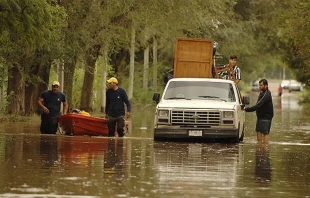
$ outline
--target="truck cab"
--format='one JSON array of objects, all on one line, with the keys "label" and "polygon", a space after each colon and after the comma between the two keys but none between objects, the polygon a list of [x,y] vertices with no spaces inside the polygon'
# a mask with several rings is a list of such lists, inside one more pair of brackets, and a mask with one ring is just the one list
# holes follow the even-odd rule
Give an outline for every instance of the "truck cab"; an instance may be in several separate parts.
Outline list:
[{"label": "truck cab", "polygon": [[249,104],[249,97],[242,97],[238,88],[232,80],[209,78],[176,78],[170,80],[167,84],[163,93],[162,97],[157,93],[154,94],[153,99],[158,103],[156,109],[154,127],[154,139],[173,138],[227,138],[231,139],[235,142],[243,141],[244,133],[245,113],[244,108],[245,104]]}]

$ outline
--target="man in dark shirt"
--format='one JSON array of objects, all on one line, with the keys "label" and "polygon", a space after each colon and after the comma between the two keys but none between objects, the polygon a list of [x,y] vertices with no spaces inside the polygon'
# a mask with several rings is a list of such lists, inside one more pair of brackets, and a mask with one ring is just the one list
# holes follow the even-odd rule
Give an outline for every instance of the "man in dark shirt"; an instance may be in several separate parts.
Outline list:
[{"label": "man in dark shirt", "polygon": [[268,88],[268,81],[265,79],[261,79],[259,82],[260,95],[258,96],[258,100],[256,104],[254,106],[250,107],[246,107],[245,110],[247,112],[251,112],[256,111],[257,119],[256,126],[257,138],[258,142],[263,142],[267,143],[268,142],[268,138],[271,126],[272,119],[274,115],[272,98],[271,93]]},{"label": "man in dark shirt", "polygon": [[127,112],[126,117],[129,118],[131,110],[131,106],[126,93],[124,89],[118,86],[118,80],[113,77],[108,80],[107,81],[109,85],[109,89],[106,92],[106,111],[105,109],[107,121],[109,132],[108,136],[113,137],[115,133],[115,128],[117,123],[117,130],[119,138],[124,136],[125,116],[125,109],[124,104],[126,104],[127,108]]},{"label": "man in dark shirt", "polygon": [[41,115],[41,124],[40,128],[41,134],[56,134],[58,127],[58,118],[60,114],[61,103],[63,103],[63,114],[66,114],[68,109],[68,104],[67,104],[65,95],[61,92],[59,90],[60,84],[57,80],[52,83],[52,90],[47,90],[41,93],[41,94],[38,101],[39,106],[43,109],[43,111]]}]

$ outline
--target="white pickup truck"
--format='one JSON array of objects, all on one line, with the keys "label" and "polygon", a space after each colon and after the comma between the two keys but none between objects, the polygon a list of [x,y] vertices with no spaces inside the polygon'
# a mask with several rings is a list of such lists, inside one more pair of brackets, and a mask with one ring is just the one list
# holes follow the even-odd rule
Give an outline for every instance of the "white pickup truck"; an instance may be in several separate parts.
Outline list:
[{"label": "white pickup truck", "polygon": [[156,140],[164,138],[216,138],[228,138],[236,142],[243,141],[244,133],[245,113],[244,108],[245,104],[249,104],[249,97],[242,97],[238,88],[232,80],[209,78],[173,78],[167,84],[161,98],[159,93],[154,93],[153,99],[158,103],[156,109],[154,127],[154,139]]}]

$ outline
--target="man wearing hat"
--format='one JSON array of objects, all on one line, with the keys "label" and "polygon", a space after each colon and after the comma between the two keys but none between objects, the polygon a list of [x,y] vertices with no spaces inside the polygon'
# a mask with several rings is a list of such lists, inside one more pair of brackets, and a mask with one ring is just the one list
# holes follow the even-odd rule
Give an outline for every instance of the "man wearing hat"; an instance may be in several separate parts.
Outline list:
[{"label": "man wearing hat", "polygon": [[59,91],[60,84],[57,80],[52,83],[52,90],[47,90],[41,93],[41,94],[38,101],[39,106],[41,107],[43,111],[41,115],[41,124],[40,128],[41,134],[56,134],[58,127],[58,118],[60,114],[61,103],[63,103],[63,114],[66,114],[68,109],[68,105],[66,99],[65,94]]},{"label": "man wearing hat", "polygon": [[117,123],[117,130],[119,138],[124,136],[124,132],[125,120],[124,121],[125,113],[125,109],[124,104],[126,104],[127,108],[127,112],[126,117],[128,118],[130,117],[131,107],[128,97],[124,89],[118,86],[118,80],[114,77],[113,77],[106,81],[108,82],[109,88],[106,92],[106,109],[105,109],[108,127],[109,128],[109,132],[108,136],[113,137],[115,133],[115,128]]}]

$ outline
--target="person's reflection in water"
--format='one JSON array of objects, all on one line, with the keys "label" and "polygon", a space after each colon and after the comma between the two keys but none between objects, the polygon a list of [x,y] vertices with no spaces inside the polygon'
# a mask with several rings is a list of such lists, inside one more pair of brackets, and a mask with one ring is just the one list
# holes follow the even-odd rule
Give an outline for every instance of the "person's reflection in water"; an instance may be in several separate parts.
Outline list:
[{"label": "person's reflection in water", "polygon": [[256,159],[255,174],[256,182],[260,183],[269,184],[271,180],[272,176],[271,165],[270,159],[269,152],[268,144],[258,143],[256,149]]},{"label": "person's reflection in water", "polygon": [[113,173],[121,171],[123,169],[124,161],[123,149],[124,141],[120,139],[116,138],[111,138],[113,139],[109,139],[108,145],[108,149],[105,155],[104,160],[104,172],[107,173]]},{"label": "person's reflection in water", "polygon": [[278,104],[277,107],[279,108],[277,109],[282,109],[282,98],[280,97],[278,97],[278,102],[277,100]]},{"label": "person's reflection in water", "polygon": [[58,144],[57,137],[43,136],[41,136],[40,139],[40,154],[42,165],[44,165],[47,167],[56,166],[58,161]]}]

